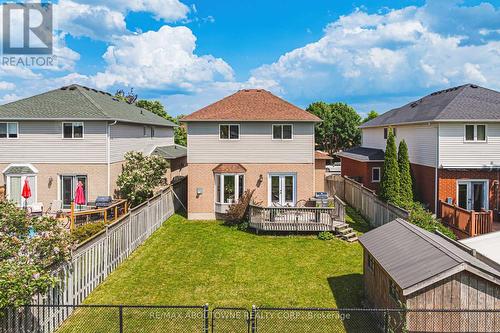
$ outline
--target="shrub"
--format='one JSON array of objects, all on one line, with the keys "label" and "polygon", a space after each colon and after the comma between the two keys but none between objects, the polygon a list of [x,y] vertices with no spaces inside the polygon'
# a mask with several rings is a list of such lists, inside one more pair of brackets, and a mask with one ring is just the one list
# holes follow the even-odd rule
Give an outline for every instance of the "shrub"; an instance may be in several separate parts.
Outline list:
[{"label": "shrub", "polygon": [[0,202],[0,309],[9,306],[21,306],[30,303],[34,295],[46,292],[49,287],[53,286],[59,281],[52,273],[53,267],[66,262],[70,259],[73,243],[66,229],[55,219],[46,217],[38,218],[29,218],[24,211],[18,208],[12,202]]},{"label": "shrub", "polygon": [[335,237],[331,232],[327,231],[323,231],[318,234],[318,239],[323,240],[331,240],[335,238]]},{"label": "shrub", "polygon": [[72,231],[71,236],[74,241],[78,243],[80,243],[86,240],[95,235],[101,231],[106,227],[105,223],[101,221],[97,222],[94,222],[85,224],[76,228]]},{"label": "shrub", "polygon": [[399,191],[400,193],[400,179],[396,147],[394,136],[391,129],[389,129],[386,147],[382,178],[380,185],[380,197],[382,200],[393,204],[399,206],[400,202]]},{"label": "shrub", "polygon": [[426,230],[434,233],[436,229],[440,232],[453,239],[457,239],[456,238],[455,234],[448,228],[444,225],[419,203],[413,203],[409,210],[410,215],[408,221]]},{"label": "shrub", "polygon": [[251,202],[255,190],[251,190],[247,189],[243,194],[238,201],[234,203],[229,206],[226,214],[224,219],[227,225],[233,225],[240,224],[243,220],[247,214],[249,206]]},{"label": "shrub", "polygon": [[413,199],[413,187],[410,167],[410,163],[408,153],[408,148],[405,140],[402,140],[399,145],[398,152],[398,161],[400,181],[400,187],[399,198],[401,206],[406,208],[412,205]]}]

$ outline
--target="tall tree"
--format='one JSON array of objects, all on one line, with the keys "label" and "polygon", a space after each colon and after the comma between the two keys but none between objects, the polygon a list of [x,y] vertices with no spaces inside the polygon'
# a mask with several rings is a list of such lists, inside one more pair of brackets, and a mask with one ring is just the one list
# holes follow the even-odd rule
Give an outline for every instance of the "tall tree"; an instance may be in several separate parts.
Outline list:
[{"label": "tall tree", "polygon": [[364,123],[373,119],[379,116],[379,115],[376,111],[372,110],[371,110],[363,120],[362,123]]},{"label": "tall tree", "polygon": [[402,140],[399,145],[398,150],[398,161],[400,177],[400,195],[399,197],[400,203],[403,207],[408,208],[413,202],[413,194],[411,173],[408,152],[408,148],[405,140]]},{"label": "tall tree", "polygon": [[361,118],[352,107],[344,103],[334,103],[330,104],[323,102],[315,102],[308,106],[307,111],[319,117],[323,122],[316,124],[315,131],[315,138],[318,148],[332,155],[340,150],[344,150],[360,144],[361,136],[361,132],[359,126],[361,122]]},{"label": "tall tree", "polygon": [[383,169],[382,180],[380,184],[380,191],[379,195],[381,199],[385,201],[396,205],[400,205],[400,179],[395,140],[392,130],[389,130],[386,146],[384,164]]}]

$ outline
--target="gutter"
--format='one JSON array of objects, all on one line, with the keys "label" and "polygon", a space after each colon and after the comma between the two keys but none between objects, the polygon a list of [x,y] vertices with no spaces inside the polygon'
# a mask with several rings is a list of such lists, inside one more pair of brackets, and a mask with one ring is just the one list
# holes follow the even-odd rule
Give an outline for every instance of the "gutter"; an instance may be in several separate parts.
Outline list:
[{"label": "gutter", "polygon": [[439,152],[440,140],[440,133],[439,128],[440,130],[440,126],[438,123],[437,127],[437,131],[436,156],[435,177],[435,187],[434,192],[435,210],[434,212],[437,218],[438,212],[438,184],[439,186],[438,177],[439,158],[440,150]]},{"label": "gutter", "polygon": [[111,173],[110,166],[111,162],[110,155],[110,138],[111,126],[112,126],[116,125],[117,121],[116,120],[112,123],[108,123],[107,126],[107,141],[106,145],[107,165],[107,195],[110,196],[111,188],[111,183],[110,185],[111,177]]}]

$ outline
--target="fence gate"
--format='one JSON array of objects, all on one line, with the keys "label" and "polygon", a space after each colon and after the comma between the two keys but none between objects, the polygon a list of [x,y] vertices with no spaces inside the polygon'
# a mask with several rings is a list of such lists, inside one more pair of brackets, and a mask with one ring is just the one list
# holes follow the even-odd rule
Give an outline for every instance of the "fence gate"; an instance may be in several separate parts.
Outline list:
[{"label": "fence gate", "polygon": [[250,313],[247,309],[241,308],[228,308],[221,307],[215,308],[212,312],[212,333],[250,333],[250,329],[251,321]]}]

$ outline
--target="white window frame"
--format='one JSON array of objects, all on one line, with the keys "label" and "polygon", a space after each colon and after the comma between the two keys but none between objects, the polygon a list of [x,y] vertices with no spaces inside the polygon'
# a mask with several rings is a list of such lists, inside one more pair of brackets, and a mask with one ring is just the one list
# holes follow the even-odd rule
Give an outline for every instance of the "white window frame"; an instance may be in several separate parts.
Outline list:
[{"label": "white window frame", "polygon": [[[76,190],[77,182],[78,184],[77,179],[79,177],[86,177],[87,180],[85,189],[85,193],[86,205],[87,205],[89,201],[89,197],[88,197],[90,192],[89,189],[89,178],[88,174],[84,173],[60,173],[62,174],[57,174],[57,200],[63,201],[62,194],[62,178],[65,177],[73,177],[73,186]],[[64,206],[64,203],[61,204]]]},{"label": "white window frame", "polygon": [[[288,141],[293,140],[294,136],[294,129],[293,124],[272,124],[272,140],[281,141]],[[284,139],[283,136],[283,126],[290,126],[291,128],[291,138],[289,139]],[[276,139],[275,137],[274,139],[274,127],[276,126],[280,126],[281,134],[281,138]]]},{"label": "white window frame", "polygon": [[[225,123],[223,124],[219,124],[219,130],[218,137],[219,135],[219,140],[224,141],[230,141],[228,140],[235,141],[240,140],[241,135],[241,131],[240,124],[230,123]],[[230,126],[237,126],[238,128],[238,138],[234,139],[235,138],[230,138]],[[228,138],[221,138],[221,126],[228,126]]]},{"label": "white window frame", "polygon": [[[235,177],[235,203],[243,194],[245,189],[246,177],[244,173],[215,173],[214,176],[214,189],[215,203],[218,204],[228,205],[232,203],[220,201],[224,196],[224,176],[231,176]],[[243,192],[239,194],[239,176],[243,176]],[[217,191],[217,185],[216,178],[219,177],[220,187],[220,191]]]},{"label": "white window frame", "polygon": [[[381,167],[372,167],[371,170],[372,176],[371,174],[371,179],[372,183],[379,183],[381,180]],[[379,179],[377,180],[374,179],[374,171],[376,168],[379,172]]]},{"label": "white window frame", "polygon": [[395,138],[396,136],[397,138],[397,132],[396,127],[392,127],[388,126],[390,127],[384,127],[383,130],[383,134],[384,140],[387,140],[389,134],[389,130],[391,130]]},{"label": "white window frame", "polygon": [[[84,139],[85,135],[85,125],[83,121],[65,121],[61,123],[61,127],[62,131],[61,135],[62,139],[67,140],[80,140]],[[65,138],[64,135],[64,125],[67,124],[72,124],[72,137],[70,138]],[[74,130],[75,124],[81,124],[82,126],[82,137],[80,138],[75,138],[74,135]]]},{"label": "white window frame", "polygon": [[[5,139],[14,140],[19,138],[19,123],[17,122],[0,122],[0,124],[6,124],[6,135],[8,135],[4,138],[0,138],[0,140],[3,139]],[[16,126],[16,132],[17,136],[15,137],[9,137],[9,124],[15,124]]]},{"label": "white window frame", "polygon": [[483,198],[483,204],[486,210],[489,210],[489,179],[459,179],[456,183],[456,204],[458,207],[459,199],[459,185],[464,184],[467,186],[467,210],[473,211],[472,202],[472,183],[477,182],[483,182],[484,184],[483,191],[484,189]]},{"label": "white window frame", "polygon": [[[468,124],[464,124],[464,133],[463,137],[464,143],[475,143],[473,142],[480,143],[484,143],[488,141],[488,128],[487,124],[481,124],[483,123],[478,124],[466,123]],[[477,126],[484,126],[485,130],[485,139],[483,140],[479,140],[477,139],[477,135],[478,131],[477,130]],[[474,134],[474,139],[472,140],[467,140],[466,134],[466,130],[467,126],[473,126],[474,130],[473,136]]]},{"label": "white window frame", "polygon": [[[31,169],[32,173],[26,174],[7,174],[5,178],[6,182],[6,196],[7,200],[10,200],[10,194],[11,190],[10,185],[10,177],[21,177],[21,185],[24,186],[24,182],[27,177],[34,177],[34,184],[35,182],[34,188],[31,188],[33,200],[33,203],[38,203],[37,199],[38,177],[37,179],[38,169],[30,164],[10,164],[1,172],[4,173],[11,167],[16,166],[20,166],[27,167]],[[21,201],[21,207],[23,207],[22,200]],[[22,187],[21,188],[22,193]]]},{"label": "white window frame", "polygon": [[[285,189],[285,186],[284,177],[288,176],[292,176],[293,178],[293,183],[292,202],[292,206],[295,206],[297,202],[297,174],[295,173],[268,173],[268,206],[271,207],[273,206],[272,197],[272,177],[275,176],[279,176],[280,178],[280,193],[284,193]],[[288,203],[285,201],[280,201],[280,205],[285,205]]]}]

